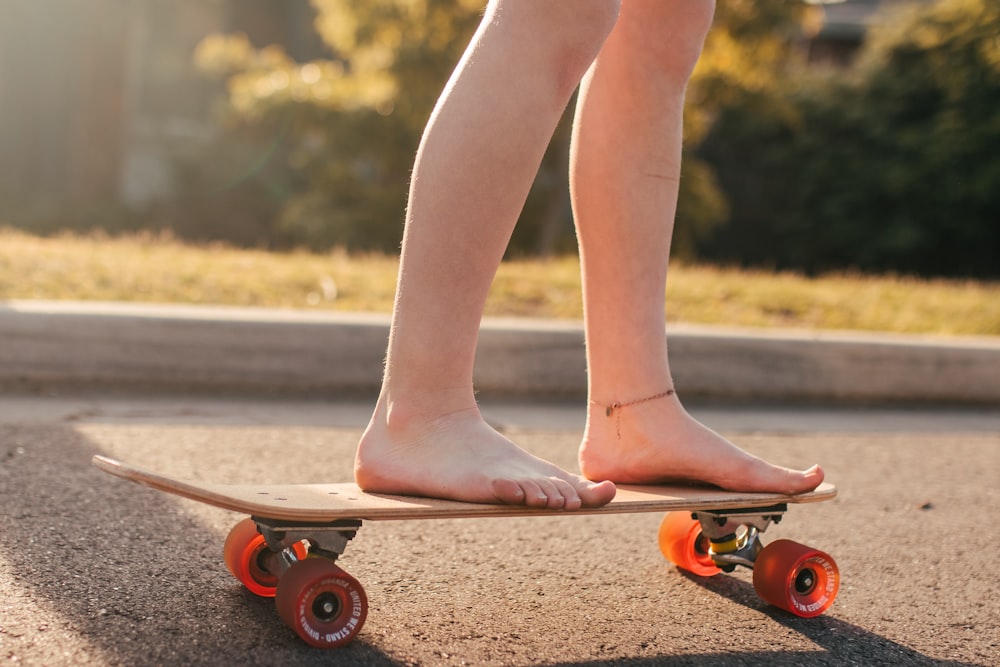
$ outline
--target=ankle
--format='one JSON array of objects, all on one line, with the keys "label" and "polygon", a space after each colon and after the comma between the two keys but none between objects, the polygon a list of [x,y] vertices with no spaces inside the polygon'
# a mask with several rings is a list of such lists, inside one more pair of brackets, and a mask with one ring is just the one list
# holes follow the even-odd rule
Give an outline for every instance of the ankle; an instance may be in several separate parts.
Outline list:
[{"label": "ankle", "polygon": [[601,412],[606,419],[605,427],[614,430],[615,439],[620,441],[622,437],[622,424],[623,418],[629,418],[634,410],[645,409],[655,409],[659,410],[668,409],[666,401],[675,400],[676,392],[672,387],[663,391],[638,398],[627,399],[622,401],[617,400],[606,403],[591,399],[589,406],[589,414],[591,418],[591,422],[602,419]]},{"label": "ankle", "polygon": [[444,389],[417,391],[399,391],[384,389],[376,406],[371,425],[380,429],[391,439],[407,439],[417,432],[421,432],[450,417],[462,414],[480,414],[473,391],[463,388],[445,388]]}]

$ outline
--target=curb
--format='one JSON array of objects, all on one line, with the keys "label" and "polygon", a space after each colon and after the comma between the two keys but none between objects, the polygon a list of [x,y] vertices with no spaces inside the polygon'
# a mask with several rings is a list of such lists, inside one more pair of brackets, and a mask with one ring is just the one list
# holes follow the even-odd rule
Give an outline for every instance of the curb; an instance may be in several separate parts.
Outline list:
[{"label": "curb", "polygon": [[[13,301],[0,304],[0,390],[57,391],[71,389],[106,389],[155,392],[220,392],[244,394],[376,394],[379,386],[389,326],[388,315],[323,313],[249,308],[74,302]],[[1000,339],[981,337],[952,338],[875,334],[758,330],[692,326],[667,326],[674,379],[683,396],[710,399],[799,402],[1000,404]],[[476,386],[482,394],[529,396],[585,396],[586,386],[583,326],[578,322],[518,319],[484,319],[476,359]]]}]

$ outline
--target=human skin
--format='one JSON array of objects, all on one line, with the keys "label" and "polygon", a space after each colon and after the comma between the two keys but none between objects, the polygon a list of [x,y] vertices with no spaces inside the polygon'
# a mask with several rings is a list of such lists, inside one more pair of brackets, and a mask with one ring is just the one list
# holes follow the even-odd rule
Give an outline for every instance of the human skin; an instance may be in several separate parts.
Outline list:
[{"label": "human skin", "polygon": [[[705,482],[736,490],[806,491],[822,482],[822,470],[794,471],[756,459],[689,417],[673,390],[664,331],[664,294],[680,167],[681,119],[685,87],[711,21],[714,2],[702,0],[492,0],[478,30],[438,101],[418,150],[408,204],[399,278],[382,389],[370,423],[359,444],[355,469],[357,483],[366,490],[485,502],[568,509],[605,504],[614,496],[614,482],[652,483],[681,479]],[[580,451],[581,475],[565,471],[526,452],[485,423],[475,401],[472,374],[478,329],[489,288],[553,130],[581,79],[571,155],[571,187],[583,275],[590,399],[587,425]]]}]

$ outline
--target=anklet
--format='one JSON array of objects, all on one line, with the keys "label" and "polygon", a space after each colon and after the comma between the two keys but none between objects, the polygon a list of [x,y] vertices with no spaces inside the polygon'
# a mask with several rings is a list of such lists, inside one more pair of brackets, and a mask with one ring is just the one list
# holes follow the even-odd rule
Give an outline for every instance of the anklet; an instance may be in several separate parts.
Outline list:
[{"label": "anklet", "polygon": [[674,387],[658,394],[624,403],[616,402],[607,405],[599,403],[595,401],[590,401],[594,404],[605,408],[606,416],[609,417],[616,416],[616,432],[618,440],[621,440],[620,422],[621,418],[620,413],[620,409],[637,405],[669,396],[676,393]]}]

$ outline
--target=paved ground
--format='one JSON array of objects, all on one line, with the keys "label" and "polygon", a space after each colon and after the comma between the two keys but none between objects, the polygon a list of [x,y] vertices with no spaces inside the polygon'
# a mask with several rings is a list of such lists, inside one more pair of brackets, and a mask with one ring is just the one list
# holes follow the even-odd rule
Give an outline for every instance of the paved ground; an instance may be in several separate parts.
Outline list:
[{"label": "paved ground", "polygon": [[[683,574],[662,560],[655,543],[658,515],[414,522],[365,525],[342,564],[365,584],[372,612],[358,641],[335,655],[307,648],[279,622],[271,604],[242,591],[220,562],[221,543],[237,516],[108,478],[88,465],[92,454],[104,453],[169,473],[227,481],[251,479],[281,482],[348,479],[353,447],[366,415],[364,406],[191,399],[91,399],[0,396],[0,662],[33,665],[329,664],[478,664],[617,665],[996,664],[1000,655],[1000,585],[992,564],[1000,507],[1000,412],[704,409],[695,412],[757,453],[795,466],[821,461],[842,492],[834,502],[792,509],[783,524],[770,528],[765,538],[789,537],[829,551],[840,563],[844,587],[830,613],[807,621],[768,608],[756,598],[747,572],[701,580]],[[558,407],[486,406],[491,419],[530,449],[569,467],[573,462],[582,413]]]}]

